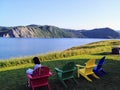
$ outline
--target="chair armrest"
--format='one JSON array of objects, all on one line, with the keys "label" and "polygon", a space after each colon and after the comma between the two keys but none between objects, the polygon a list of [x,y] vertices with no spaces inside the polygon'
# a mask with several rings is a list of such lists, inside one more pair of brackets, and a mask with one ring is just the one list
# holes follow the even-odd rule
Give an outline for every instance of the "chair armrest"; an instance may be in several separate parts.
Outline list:
[{"label": "chair armrest", "polygon": [[71,69],[63,71],[63,73],[72,72],[70,71],[75,71],[76,69],[77,68],[72,68],[74,69]]},{"label": "chair armrest", "polygon": [[60,68],[55,68],[56,71],[61,73],[65,73],[73,71],[77,70],[76,69],[76,68],[71,69],[67,70],[63,70],[65,71],[58,69]]},{"label": "chair armrest", "polygon": [[85,67],[85,66],[77,64],[75,65],[78,67]]},{"label": "chair armrest", "polygon": [[58,68],[55,67],[55,70],[58,72],[62,72],[60,73],[64,72]]},{"label": "chair armrest", "polygon": [[49,75],[52,76],[52,72],[49,72]]},{"label": "chair armrest", "polygon": [[32,76],[29,74],[27,74],[27,77],[30,79],[32,79]]}]

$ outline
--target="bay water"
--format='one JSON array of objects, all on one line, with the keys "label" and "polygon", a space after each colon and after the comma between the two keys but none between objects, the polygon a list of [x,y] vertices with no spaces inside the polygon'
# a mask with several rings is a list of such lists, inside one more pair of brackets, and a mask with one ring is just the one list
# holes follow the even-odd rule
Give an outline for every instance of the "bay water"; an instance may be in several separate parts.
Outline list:
[{"label": "bay water", "polygon": [[0,38],[0,60],[7,60],[5,59],[20,57],[33,55],[44,54],[51,52],[57,52],[62,51],[69,48],[77,46],[79,46],[90,43],[98,41],[110,40],[108,39],[101,39],[85,38]]}]

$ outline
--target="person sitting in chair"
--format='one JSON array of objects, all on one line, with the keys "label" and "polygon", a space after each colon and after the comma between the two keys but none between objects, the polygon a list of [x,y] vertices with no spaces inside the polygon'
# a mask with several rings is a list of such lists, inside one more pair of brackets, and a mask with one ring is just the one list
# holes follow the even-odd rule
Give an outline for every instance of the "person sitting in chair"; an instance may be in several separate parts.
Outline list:
[{"label": "person sitting in chair", "polygon": [[29,74],[33,74],[33,71],[42,66],[41,65],[41,64],[38,57],[34,57],[33,59],[34,65],[35,63],[34,69],[29,68],[29,69],[26,70],[26,73]]}]

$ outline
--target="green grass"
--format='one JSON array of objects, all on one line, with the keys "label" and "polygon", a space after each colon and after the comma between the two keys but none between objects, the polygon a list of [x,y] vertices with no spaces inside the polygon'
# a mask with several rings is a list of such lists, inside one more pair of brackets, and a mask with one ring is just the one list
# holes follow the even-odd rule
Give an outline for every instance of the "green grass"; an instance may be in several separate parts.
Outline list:
[{"label": "green grass", "polygon": [[[73,61],[77,64],[81,64],[84,65],[84,64],[88,59],[89,57],[92,58],[100,59],[103,56],[101,55],[92,55],[87,57],[87,55],[86,54],[86,58],[81,58],[81,56],[75,56],[61,60],[54,61],[42,62],[42,65],[48,66],[53,74],[54,75],[49,78],[49,82],[52,90],[80,90],[78,89],[85,90],[119,90],[120,86],[119,87],[120,77],[120,61],[114,60],[112,59],[108,56],[106,60],[106,64],[104,66],[105,72],[106,70],[108,74],[101,78],[96,80],[96,79],[90,76],[91,77],[93,81],[92,83],[87,81],[86,79],[82,77],[78,78],[76,77],[77,82],[78,80],[78,85],[75,85],[74,82],[70,81],[66,81],[66,82],[69,87],[68,89],[64,88],[64,86],[55,78],[57,78],[56,75],[54,68],[54,67],[58,67],[60,68],[64,66],[67,63],[71,61]],[[25,72],[27,68],[32,68],[33,66],[33,64],[25,64],[27,65],[23,65],[7,68],[5,68],[0,71],[0,90],[28,90],[30,89],[25,86],[26,84],[27,79],[25,73]],[[42,89],[44,90],[44,88]],[[97,57],[99,58],[96,58]]]},{"label": "green grass", "polygon": [[[116,40],[112,40],[112,41],[92,43],[88,45],[86,45],[79,47],[75,47],[68,50],[62,52],[61,55],[62,53],[64,57],[61,57],[48,60],[44,60],[40,63],[42,63],[42,65],[48,66],[53,74],[49,79],[50,87],[51,85],[51,90],[118,90],[120,89],[120,84],[119,86],[120,78],[120,55],[114,55],[110,54],[112,45],[113,46],[115,46],[120,44],[120,41]],[[65,64],[71,61],[73,61],[77,64],[85,65],[83,64],[89,59],[93,58],[97,60],[104,56],[106,56],[106,60],[105,61],[106,63],[103,67],[107,73],[107,74],[102,77],[99,79],[95,79],[94,77],[90,76],[90,77],[93,81],[94,82],[90,82],[81,76],[80,78],[77,78],[76,73],[75,74],[76,80],[78,81],[78,85],[77,85],[73,82],[71,80],[67,80],[66,82],[68,86],[68,88],[66,89],[57,79],[56,73],[54,69],[56,67],[62,68]],[[18,60],[19,62],[20,63],[16,64],[17,60],[16,61],[14,59],[13,61],[9,60],[3,63],[8,62],[8,64],[10,64],[10,65],[3,67],[0,68],[0,90],[30,90],[30,88],[27,88],[26,85],[27,78],[25,73],[28,68],[33,68],[33,65],[31,59],[33,58],[29,57],[31,58],[23,58],[23,62],[21,64],[21,60]],[[44,86],[43,88],[39,88],[39,90],[47,90]],[[57,54],[52,57],[54,57],[59,54]],[[9,62],[13,63],[11,64]],[[86,55],[85,53],[86,51]],[[12,62],[16,62],[14,63]],[[13,64],[13,67],[12,65]]]}]

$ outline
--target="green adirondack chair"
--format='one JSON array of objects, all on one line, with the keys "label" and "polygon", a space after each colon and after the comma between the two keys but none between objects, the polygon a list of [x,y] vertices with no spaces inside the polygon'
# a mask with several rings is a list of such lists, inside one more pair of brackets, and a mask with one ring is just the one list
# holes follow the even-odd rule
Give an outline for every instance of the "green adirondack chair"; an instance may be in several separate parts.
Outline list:
[{"label": "green adirondack chair", "polygon": [[77,85],[77,81],[76,81],[73,73],[75,72],[73,71],[76,71],[75,63],[74,62],[70,62],[68,63],[61,69],[60,69],[56,67],[55,68],[55,69],[57,73],[58,78],[65,87],[67,88],[67,86],[65,82],[64,81],[69,79],[73,79],[73,80]]}]

